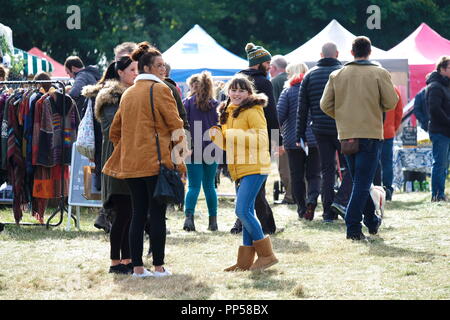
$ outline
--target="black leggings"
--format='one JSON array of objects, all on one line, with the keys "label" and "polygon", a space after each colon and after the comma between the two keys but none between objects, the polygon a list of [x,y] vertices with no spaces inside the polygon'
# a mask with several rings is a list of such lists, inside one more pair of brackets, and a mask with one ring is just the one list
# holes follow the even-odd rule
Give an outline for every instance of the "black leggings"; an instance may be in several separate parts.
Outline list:
[{"label": "black leggings", "polygon": [[160,266],[164,264],[166,233],[166,224],[165,220],[166,208],[166,204],[160,204],[153,199],[153,194],[157,180],[157,176],[135,178],[125,179],[131,192],[131,196],[133,207],[133,213],[130,227],[129,238],[132,262],[134,267],[144,266],[142,258],[143,252],[143,246],[144,230],[147,219],[147,212],[150,216],[150,240],[152,244],[153,258],[153,265]]},{"label": "black leggings", "polygon": [[110,233],[110,239],[111,249],[110,256],[111,260],[117,260],[130,259],[129,232],[130,225],[132,213],[131,197],[127,195],[117,195],[111,195],[111,201],[113,205],[112,209],[115,214]]}]

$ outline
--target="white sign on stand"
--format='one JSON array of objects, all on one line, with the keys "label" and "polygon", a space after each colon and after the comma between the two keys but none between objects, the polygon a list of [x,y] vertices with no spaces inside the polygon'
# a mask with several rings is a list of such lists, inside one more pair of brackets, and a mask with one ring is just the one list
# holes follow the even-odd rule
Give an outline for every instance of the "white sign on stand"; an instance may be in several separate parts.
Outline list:
[{"label": "white sign on stand", "polygon": [[80,207],[102,207],[102,200],[89,200],[84,197],[84,174],[83,167],[86,166],[92,165],[91,161],[87,158],[80,154],[77,150],[75,144],[74,144],[72,148],[70,178],[69,188],[68,203],[69,204],[68,211],[68,220],[66,230],[69,231],[71,227],[72,207],[76,207],[77,223],[77,227],[80,231]]}]

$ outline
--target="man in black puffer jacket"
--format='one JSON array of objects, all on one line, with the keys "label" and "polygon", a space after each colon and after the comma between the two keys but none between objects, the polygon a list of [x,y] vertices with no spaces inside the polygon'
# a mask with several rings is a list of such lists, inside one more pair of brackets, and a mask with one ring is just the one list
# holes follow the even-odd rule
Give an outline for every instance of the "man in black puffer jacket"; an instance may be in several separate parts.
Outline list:
[{"label": "man in black puffer jacket", "polygon": [[429,132],[432,143],[433,155],[433,165],[431,178],[432,186],[432,201],[448,201],[445,192],[445,184],[448,173],[450,146],[450,56],[444,56],[439,59],[436,66],[436,70],[432,72],[427,80],[426,100],[428,104],[430,120],[429,125]]},{"label": "man in black puffer jacket", "polygon": [[[269,139],[269,153],[271,148],[272,139],[278,139],[279,145],[282,146],[281,135],[279,132],[279,127],[277,111],[273,91],[272,83],[267,78],[268,73],[270,66],[271,56],[269,52],[260,46],[256,46],[252,43],[248,43],[245,48],[249,63],[249,68],[239,72],[249,77],[255,86],[257,93],[264,93],[268,98],[268,104],[264,109],[265,119],[266,117]],[[264,234],[272,234],[276,232],[276,227],[273,213],[266,198],[265,182],[259,191],[255,201],[255,210],[257,217],[261,224]],[[231,233],[240,233],[242,229],[241,221],[237,219],[233,228],[231,229]],[[278,133],[278,137],[272,135],[274,128]]]},{"label": "man in black puffer jacket", "polygon": [[[338,52],[336,45],[332,42],[323,44],[321,55],[322,59],[319,60],[316,66],[309,71],[302,82],[299,95],[299,101],[297,113],[297,141],[306,141],[306,131],[308,114],[310,114],[312,122],[311,127],[317,141],[321,163],[321,172],[322,176],[321,189],[323,208],[323,218],[325,222],[331,222],[338,218],[338,214],[343,217],[345,214],[345,208],[347,204],[351,193],[352,183],[350,175],[348,174],[347,165],[345,160],[340,153],[340,143],[337,138],[338,137],[335,120],[324,113],[320,108],[320,102],[325,86],[328,81],[330,74],[334,71],[342,68],[342,64],[337,60]],[[345,168],[341,185],[338,192],[335,197],[334,191],[336,168],[336,151],[338,151],[341,168]],[[313,219],[315,207],[308,207],[305,215],[309,220]]]}]

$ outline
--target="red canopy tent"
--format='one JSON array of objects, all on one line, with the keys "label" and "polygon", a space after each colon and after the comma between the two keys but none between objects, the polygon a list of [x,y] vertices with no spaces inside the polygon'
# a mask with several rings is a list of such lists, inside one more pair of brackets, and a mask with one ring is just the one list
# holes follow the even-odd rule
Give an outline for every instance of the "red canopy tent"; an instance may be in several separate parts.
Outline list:
[{"label": "red canopy tent", "polygon": [[439,57],[443,55],[450,55],[450,41],[442,37],[425,23],[422,23],[414,32],[396,46],[389,50],[388,53],[395,57],[401,57],[408,58],[410,77],[410,98],[414,97],[419,90],[426,85],[425,80],[426,75],[435,69],[435,65]]},{"label": "red canopy tent", "polygon": [[34,55],[46,59],[53,64],[54,69],[51,73],[51,76],[57,78],[67,78],[68,76],[66,72],[65,71],[64,65],[58,62],[46,54],[38,48],[34,47],[27,52]]}]

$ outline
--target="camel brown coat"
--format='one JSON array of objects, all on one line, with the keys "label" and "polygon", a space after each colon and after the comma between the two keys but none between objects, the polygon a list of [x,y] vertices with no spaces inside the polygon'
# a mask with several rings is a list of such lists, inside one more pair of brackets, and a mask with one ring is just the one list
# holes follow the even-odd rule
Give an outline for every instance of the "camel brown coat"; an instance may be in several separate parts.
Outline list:
[{"label": "camel brown coat", "polygon": [[[179,116],[175,100],[169,87],[162,83],[151,80],[144,79],[136,81],[134,85],[127,89],[122,96],[119,108],[113,120],[110,130],[110,139],[114,146],[114,151],[103,167],[103,174],[122,179],[155,176],[159,174],[159,165],[158,161],[155,134],[155,125],[150,104],[150,86],[154,84],[153,92],[156,121],[156,128],[159,138],[161,150],[162,164],[171,169],[175,167],[171,156],[172,148],[171,135],[175,135],[174,142],[175,148],[180,149],[181,141],[185,142],[183,126],[183,121]],[[184,173],[186,169],[184,163],[178,158],[177,170]]]}]

